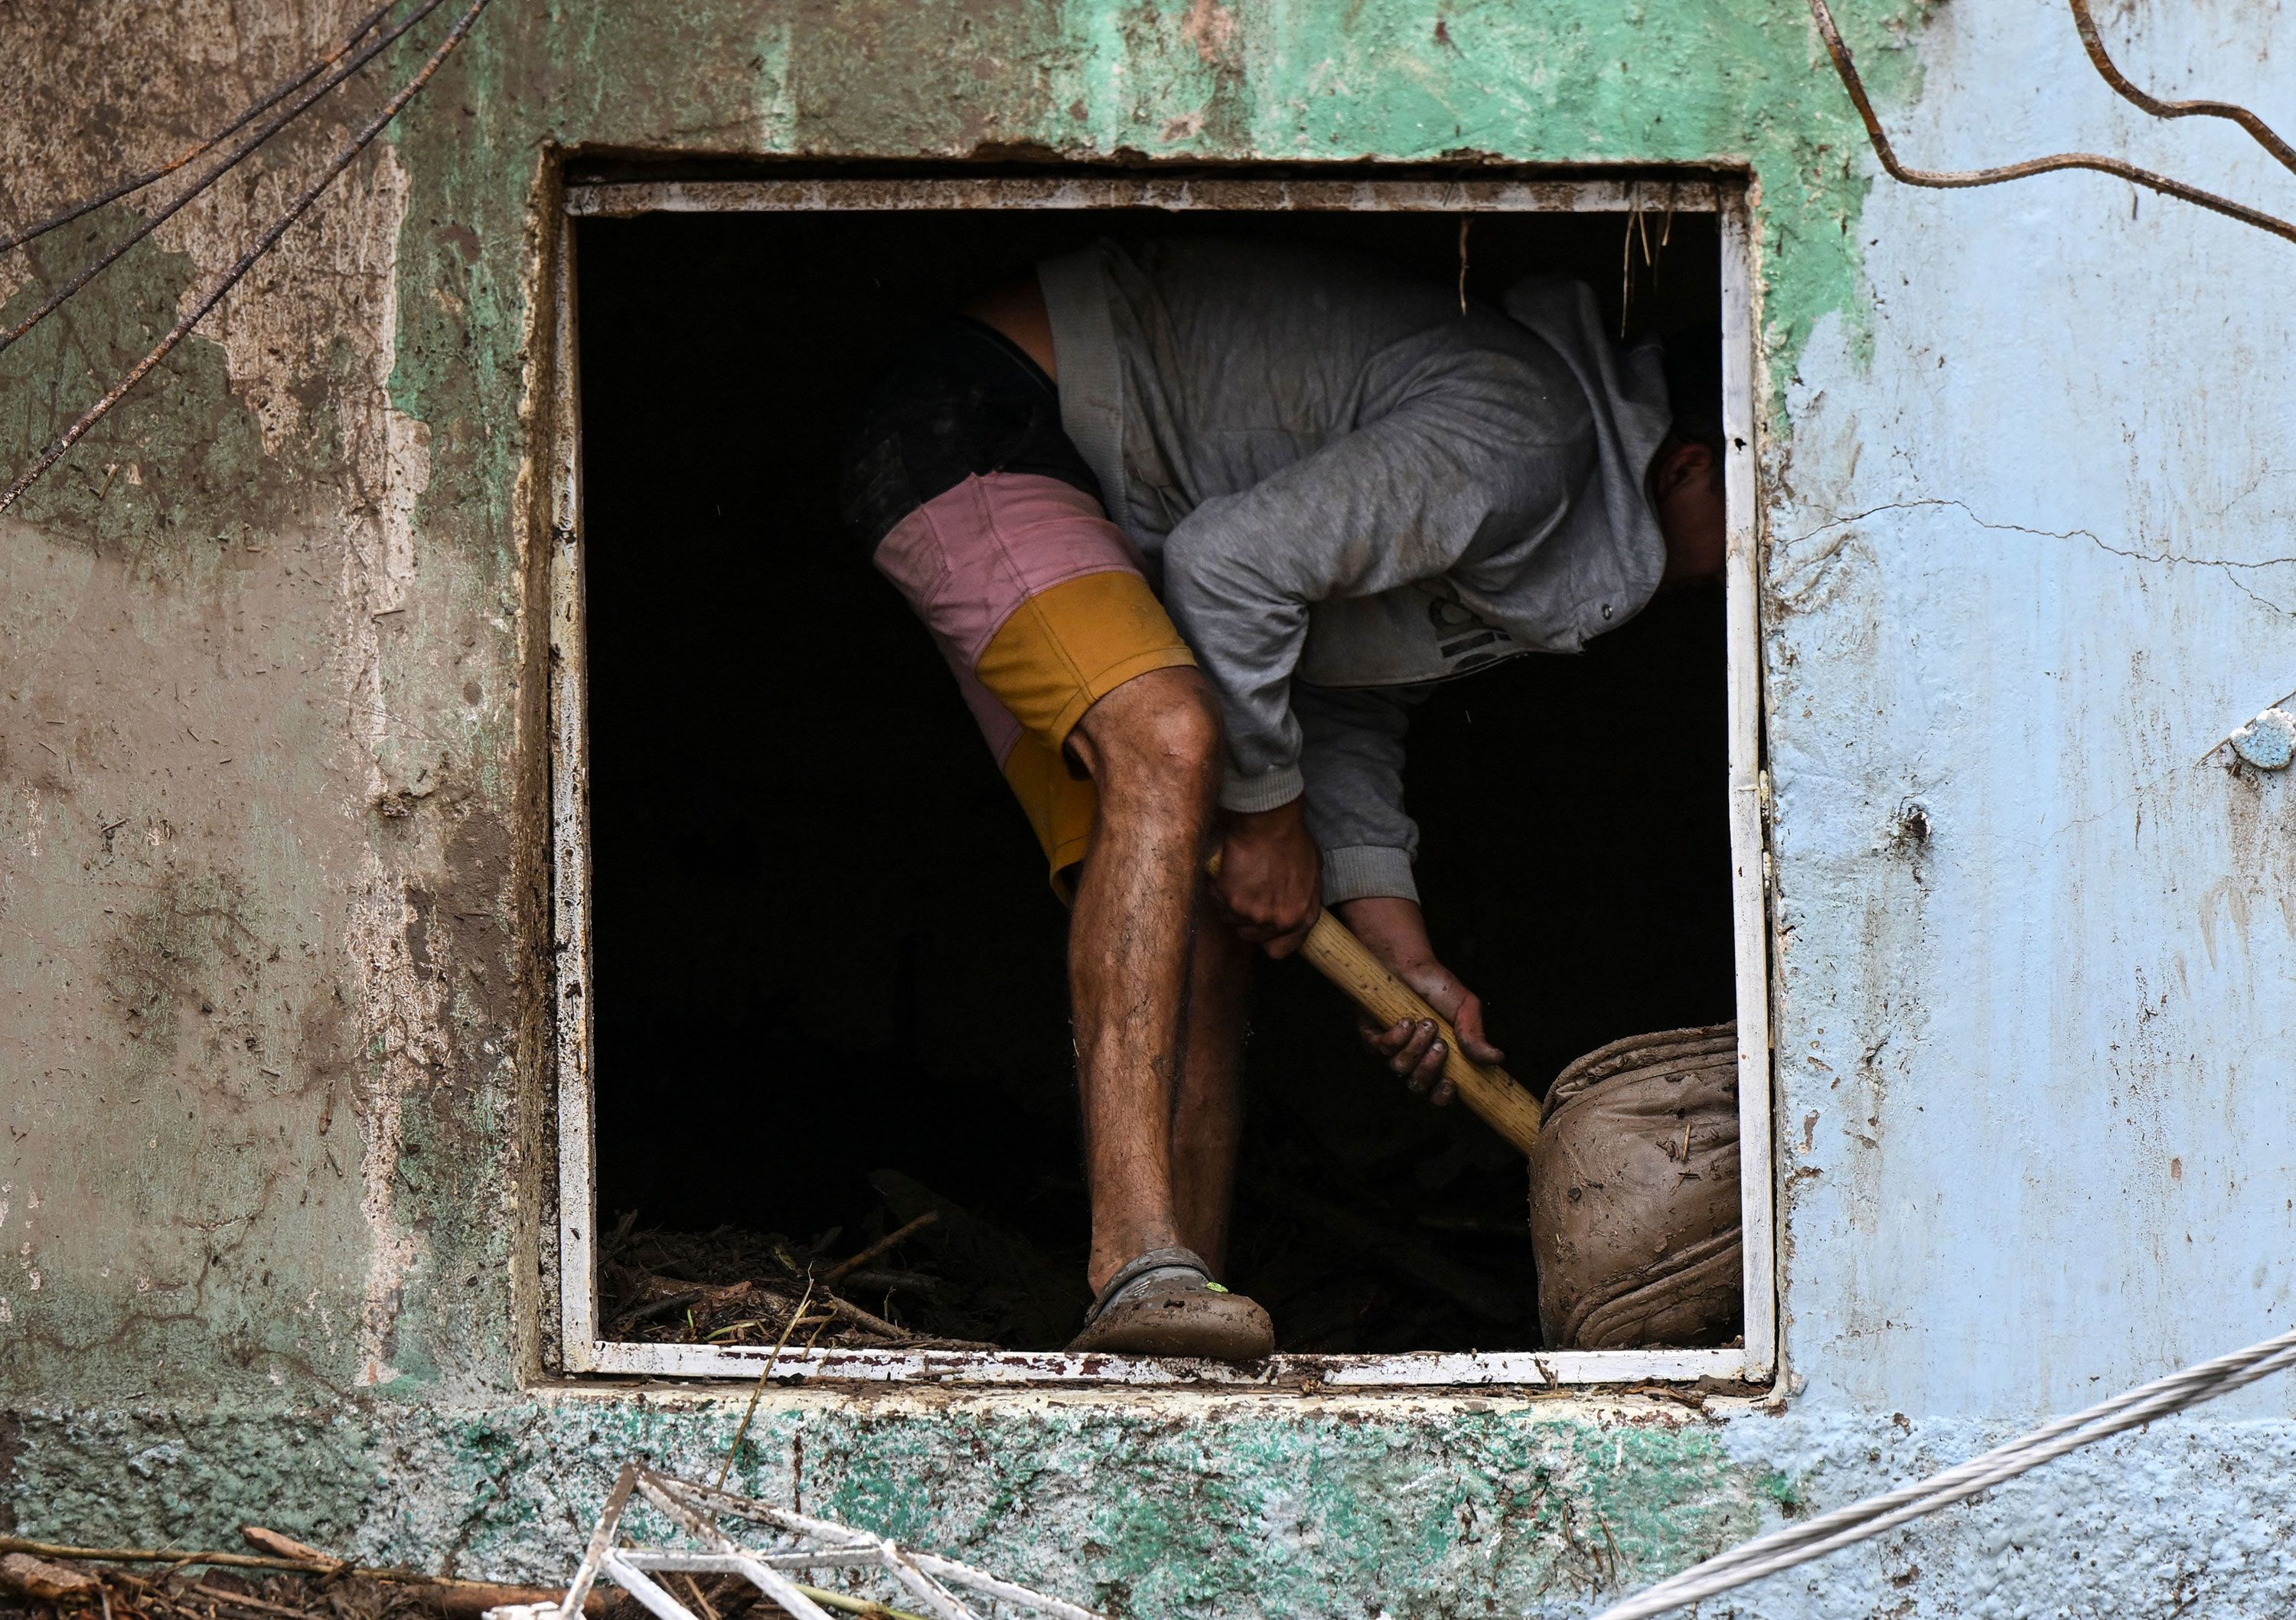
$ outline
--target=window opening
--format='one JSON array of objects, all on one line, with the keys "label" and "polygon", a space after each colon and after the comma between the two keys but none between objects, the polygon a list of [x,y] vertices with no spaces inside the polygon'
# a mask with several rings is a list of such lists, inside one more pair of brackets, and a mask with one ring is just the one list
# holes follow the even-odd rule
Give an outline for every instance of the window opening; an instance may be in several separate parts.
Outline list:
[{"label": "window opening", "polygon": [[[1106,1377],[1060,1353],[1086,1307],[1086,1211],[1066,1005],[1065,921],[1029,830],[924,630],[838,524],[835,468],[861,389],[922,324],[1033,261],[1091,240],[1206,233],[1367,254],[1441,281],[1488,299],[1534,271],[1583,279],[1628,338],[1742,328],[1728,209],[1613,209],[1364,212],[966,207],[821,207],[652,211],[663,200],[604,185],[577,197],[571,246],[579,282],[579,575],[562,568],[561,641],[580,642],[558,703],[558,772],[587,781],[587,809],[559,795],[559,911],[586,947],[563,958],[587,1039],[562,1042],[562,1123],[565,1357],[570,1370],[753,1374],[805,1282],[905,1228],[909,1235],[840,1274],[840,1299],[800,1324],[783,1368],[833,1377]],[[1417,878],[1439,950],[1485,997],[1511,1072],[1538,1092],[1571,1060],[1619,1036],[1746,1018],[1751,899],[1754,1035],[1761,1039],[1759,863],[1747,858],[1753,725],[1746,674],[1752,577],[1741,580],[1663,596],[1574,659],[1526,654],[1437,688],[1413,716],[1406,787],[1423,836]],[[1765,1373],[1768,1360],[1767,1057],[1757,1066],[1761,1133],[1743,1136],[1753,1346],[1556,1354],[1541,1343],[1521,1154],[1460,1107],[1431,1110],[1364,1053],[1340,994],[1298,961],[1261,965],[1246,1057],[1246,1122],[1228,1279],[1275,1317],[1277,1362],[1186,1377],[1424,1384]],[[1733,522],[1751,505],[1742,401],[1734,402]],[[1136,1362],[1115,1375],[1136,1382],[1174,1375]]]}]

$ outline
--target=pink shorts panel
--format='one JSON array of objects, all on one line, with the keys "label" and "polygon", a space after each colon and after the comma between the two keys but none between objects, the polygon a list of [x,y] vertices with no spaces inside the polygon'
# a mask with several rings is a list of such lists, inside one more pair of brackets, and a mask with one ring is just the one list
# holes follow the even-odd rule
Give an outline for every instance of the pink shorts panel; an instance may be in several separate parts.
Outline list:
[{"label": "pink shorts panel", "polygon": [[1056,479],[1032,474],[993,473],[972,477],[921,506],[890,531],[874,553],[875,565],[901,590],[939,642],[977,714],[996,703],[971,677],[990,640],[1026,599],[1073,578],[1110,570],[1142,575],[1142,560],[1136,547],[1090,495]]}]

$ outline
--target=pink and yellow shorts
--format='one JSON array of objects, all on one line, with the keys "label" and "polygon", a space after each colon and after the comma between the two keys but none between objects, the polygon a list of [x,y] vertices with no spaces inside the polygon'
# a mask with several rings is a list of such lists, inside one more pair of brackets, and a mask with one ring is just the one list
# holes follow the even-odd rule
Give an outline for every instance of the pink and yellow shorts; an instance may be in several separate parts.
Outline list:
[{"label": "pink and yellow shorts", "polygon": [[1094,785],[1063,753],[1068,735],[1092,704],[1128,680],[1152,670],[1196,661],[1146,582],[1138,552],[1091,495],[1054,477],[994,471],[967,479],[922,504],[893,527],[874,552],[874,564],[899,588],[933,634],[1046,855],[1055,889],[1066,896],[1064,875],[1088,850],[1097,803]]}]

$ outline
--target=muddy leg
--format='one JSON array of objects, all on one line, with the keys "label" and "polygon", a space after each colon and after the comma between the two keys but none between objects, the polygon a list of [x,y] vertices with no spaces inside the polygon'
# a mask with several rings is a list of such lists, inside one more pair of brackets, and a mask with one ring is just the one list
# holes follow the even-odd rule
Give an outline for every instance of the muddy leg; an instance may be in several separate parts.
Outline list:
[{"label": "muddy leg", "polygon": [[1173,1198],[1173,1122],[1193,916],[1221,768],[1221,726],[1209,683],[1193,668],[1172,667],[1144,674],[1107,693],[1086,713],[1069,742],[1096,783],[1100,808],[1092,848],[1078,878],[1071,922],[1070,970],[1093,1222],[1089,1276],[1095,1292],[1125,1264],[1145,1251],[1181,1241]]},{"label": "muddy leg", "polygon": [[1192,960],[1181,1084],[1176,1102],[1172,1136],[1174,1202],[1180,1242],[1201,1256],[1218,1275],[1224,1273],[1242,1118],[1241,1068],[1254,965],[1260,953],[1212,916],[1208,904],[1200,908]]}]

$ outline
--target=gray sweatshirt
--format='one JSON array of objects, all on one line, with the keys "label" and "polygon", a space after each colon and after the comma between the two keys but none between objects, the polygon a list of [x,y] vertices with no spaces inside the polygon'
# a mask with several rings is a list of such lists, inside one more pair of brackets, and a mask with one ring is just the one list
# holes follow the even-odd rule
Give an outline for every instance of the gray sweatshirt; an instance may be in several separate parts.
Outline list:
[{"label": "gray sweatshirt", "polygon": [[1157,591],[1221,697],[1231,759],[1221,803],[1234,810],[1267,810],[1305,794],[1307,823],[1323,853],[1325,904],[1379,894],[1413,897],[1417,830],[1404,810],[1401,772],[1408,709],[1430,683],[1526,651],[1570,651],[1637,612],[1655,591],[1665,553],[1643,477],[1670,420],[1657,354],[1620,352],[1604,333],[1590,291],[1574,282],[1534,279],[1462,315],[1455,290],[1352,258],[1226,240],[1169,240],[1128,249],[1107,241],[1037,266],[1054,330],[1063,424],[1099,480],[1111,517],[1143,548]]}]

